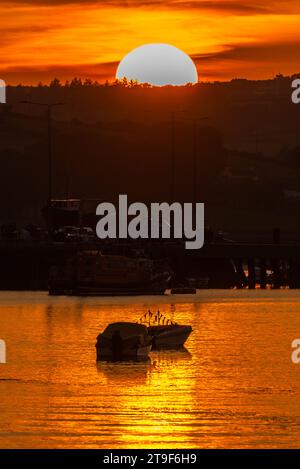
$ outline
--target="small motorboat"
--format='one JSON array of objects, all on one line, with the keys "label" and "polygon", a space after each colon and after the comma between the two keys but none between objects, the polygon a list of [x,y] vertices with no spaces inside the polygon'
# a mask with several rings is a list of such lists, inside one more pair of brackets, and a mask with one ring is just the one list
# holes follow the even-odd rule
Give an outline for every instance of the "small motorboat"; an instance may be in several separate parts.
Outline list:
[{"label": "small motorboat", "polygon": [[97,358],[97,362],[102,360],[106,361],[139,360],[146,360],[152,347],[152,337],[149,336],[148,329],[145,325],[141,324],[126,322],[110,323],[103,332],[98,335],[96,344]]},{"label": "small motorboat", "polygon": [[162,314],[158,310],[155,315],[149,310],[145,315],[141,317],[139,321],[141,324],[146,323],[147,325],[148,334],[152,340],[152,350],[165,349],[178,349],[183,348],[185,343],[192,331],[192,327],[188,325],[180,325],[168,319]]},{"label": "small motorboat", "polygon": [[175,287],[171,289],[171,294],[196,294],[197,292],[196,288],[190,287]]},{"label": "small motorboat", "polygon": [[192,331],[192,327],[190,326],[174,324],[157,326],[148,326],[148,332],[152,339],[152,350],[165,349],[178,349],[183,347],[185,343]]}]

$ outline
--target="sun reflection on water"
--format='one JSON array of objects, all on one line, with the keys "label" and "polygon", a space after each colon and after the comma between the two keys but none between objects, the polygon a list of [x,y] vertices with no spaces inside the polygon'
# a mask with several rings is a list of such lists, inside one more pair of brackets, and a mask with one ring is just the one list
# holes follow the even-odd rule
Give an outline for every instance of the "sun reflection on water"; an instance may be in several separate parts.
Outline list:
[{"label": "sun reflection on water", "polygon": [[[288,291],[278,292],[202,291],[195,297],[149,297],[117,299],[101,299],[51,298],[44,294],[32,294],[0,293],[1,336],[7,341],[8,363],[0,368],[0,447],[97,448],[113,448],[280,447],[299,447],[300,419],[298,408],[300,389],[300,375],[290,359],[290,344],[300,330],[300,293]],[[155,351],[148,362],[96,363],[95,344],[96,336],[110,322],[122,320],[134,321],[149,308],[160,311],[182,323],[191,324],[194,329],[183,351]]]}]

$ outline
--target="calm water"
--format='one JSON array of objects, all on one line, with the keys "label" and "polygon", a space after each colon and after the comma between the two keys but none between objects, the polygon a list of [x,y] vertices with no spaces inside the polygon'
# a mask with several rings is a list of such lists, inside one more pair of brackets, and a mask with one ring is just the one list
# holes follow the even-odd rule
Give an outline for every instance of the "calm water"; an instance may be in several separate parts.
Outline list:
[{"label": "calm water", "polygon": [[[300,367],[291,363],[291,340],[300,337],[300,291],[200,291],[197,296],[88,299],[49,297],[44,293],[0,293],[0,338],[6,340],[8,364],[0,366],[0,448],[116,448],[161,447],[165,448],[284,447],[300,447]],[[157,308],[181,322],[191,324],[194,330],[187,343],[187,350],[182,352],[153,352],[149,363],[96,364],[94,343],[97,335],[109,322],[120,320],[135,320],[149,308]]]}]

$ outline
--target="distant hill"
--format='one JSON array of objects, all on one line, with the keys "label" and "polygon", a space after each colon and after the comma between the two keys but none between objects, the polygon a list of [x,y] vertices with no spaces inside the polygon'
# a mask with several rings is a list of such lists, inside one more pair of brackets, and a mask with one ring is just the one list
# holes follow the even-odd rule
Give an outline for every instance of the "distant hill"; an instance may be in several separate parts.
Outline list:
[{"label": "distant hill", "polygon": [[[294,163],[299,153],[300,135],[300,107],[291,103],[291,77],[278,77],[274,80],[262,81],[233,80],[229,83],[199,84],[195,86],[154,88],[86,85],[66,86],[8,87],[8,105],[0,107],[0,153],[1,159],[0,222],[16,220],[20,223],[32,221],[41,222],[41,209],[47,198],[48,163],[47,158],[47,121],[44,108],[20,102],[25,100],[46,103],[64,102],[64,105],[53,109],[54,192],[57,197],[73,196],[85,199],[113,200],[119,193],[127,193],[132,200],[151,201],[169,200],[170,188],[170,164],[173,144],[175,157],[175,200],[191,201],[193,192],[193,155],[196,150],[198,173],[198,200],[206,202],[206,221],[214,227],[230,230],[261,228],[268,229],[283,224],[291,230],[300,228],[297,216],[300,202],[296,196],[300,190],[300,165]],[[193,120],[203,118],[197,122],[196,134]],[[172,117],[174,125],[172,134]]]},{"label": "distant hill", "polygon": [[176,112],[175,119],[179,121],[194,117],[209,117],[209,124],[221,130],[226,144],[235,149],[250,151],[259,151],[267,155],[273,155],[279,151],[282,146],[300,144],[299,130],[300,107],[291,102],[291,84],[293,77],[278,76],[273,79],[255,81],[236,79],[229,82],[201,83],[193,86],[152,88],[134,85],[122,86],[122,84],[101,85],[88,81],[84,84],[77,79],[63,87],[58,80],[53,80],[51,86],[23,87],[8,87],[8,101],[14,112],[20,112],[30,115],[39,115],[41,111],[39,107],[19,103],[25,100],[48,102],[62,102],[66,104],[54,110],[56,119],[69,120],[75,119],[88,123],[112,123],[124,121],[153,124],[171,119],[171,112]]}]

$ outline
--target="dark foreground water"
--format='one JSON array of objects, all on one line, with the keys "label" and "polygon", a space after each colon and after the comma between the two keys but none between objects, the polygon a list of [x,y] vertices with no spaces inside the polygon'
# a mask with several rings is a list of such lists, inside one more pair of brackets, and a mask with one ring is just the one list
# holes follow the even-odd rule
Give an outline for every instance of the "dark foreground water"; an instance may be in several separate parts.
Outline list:
[{"label": "dark foreground water", "polygon": [[[0,293],[0,338],[5,340],[7,345],[7,365],[0,364],[0,448],[171,448],[300,447],[300,366],[291,363],[291,341],[300,336],[300,291],[200,291],[197,296],[180,296],[90,299],[59,297],[50,297],[44,293]],[[178,321],[192,325],[194,329],[183,352],[152,352],[150,363],[95,364],[95,337],[109,322],[121,320],[135,320],[149,308],[154,310],[158,308]]]}]

